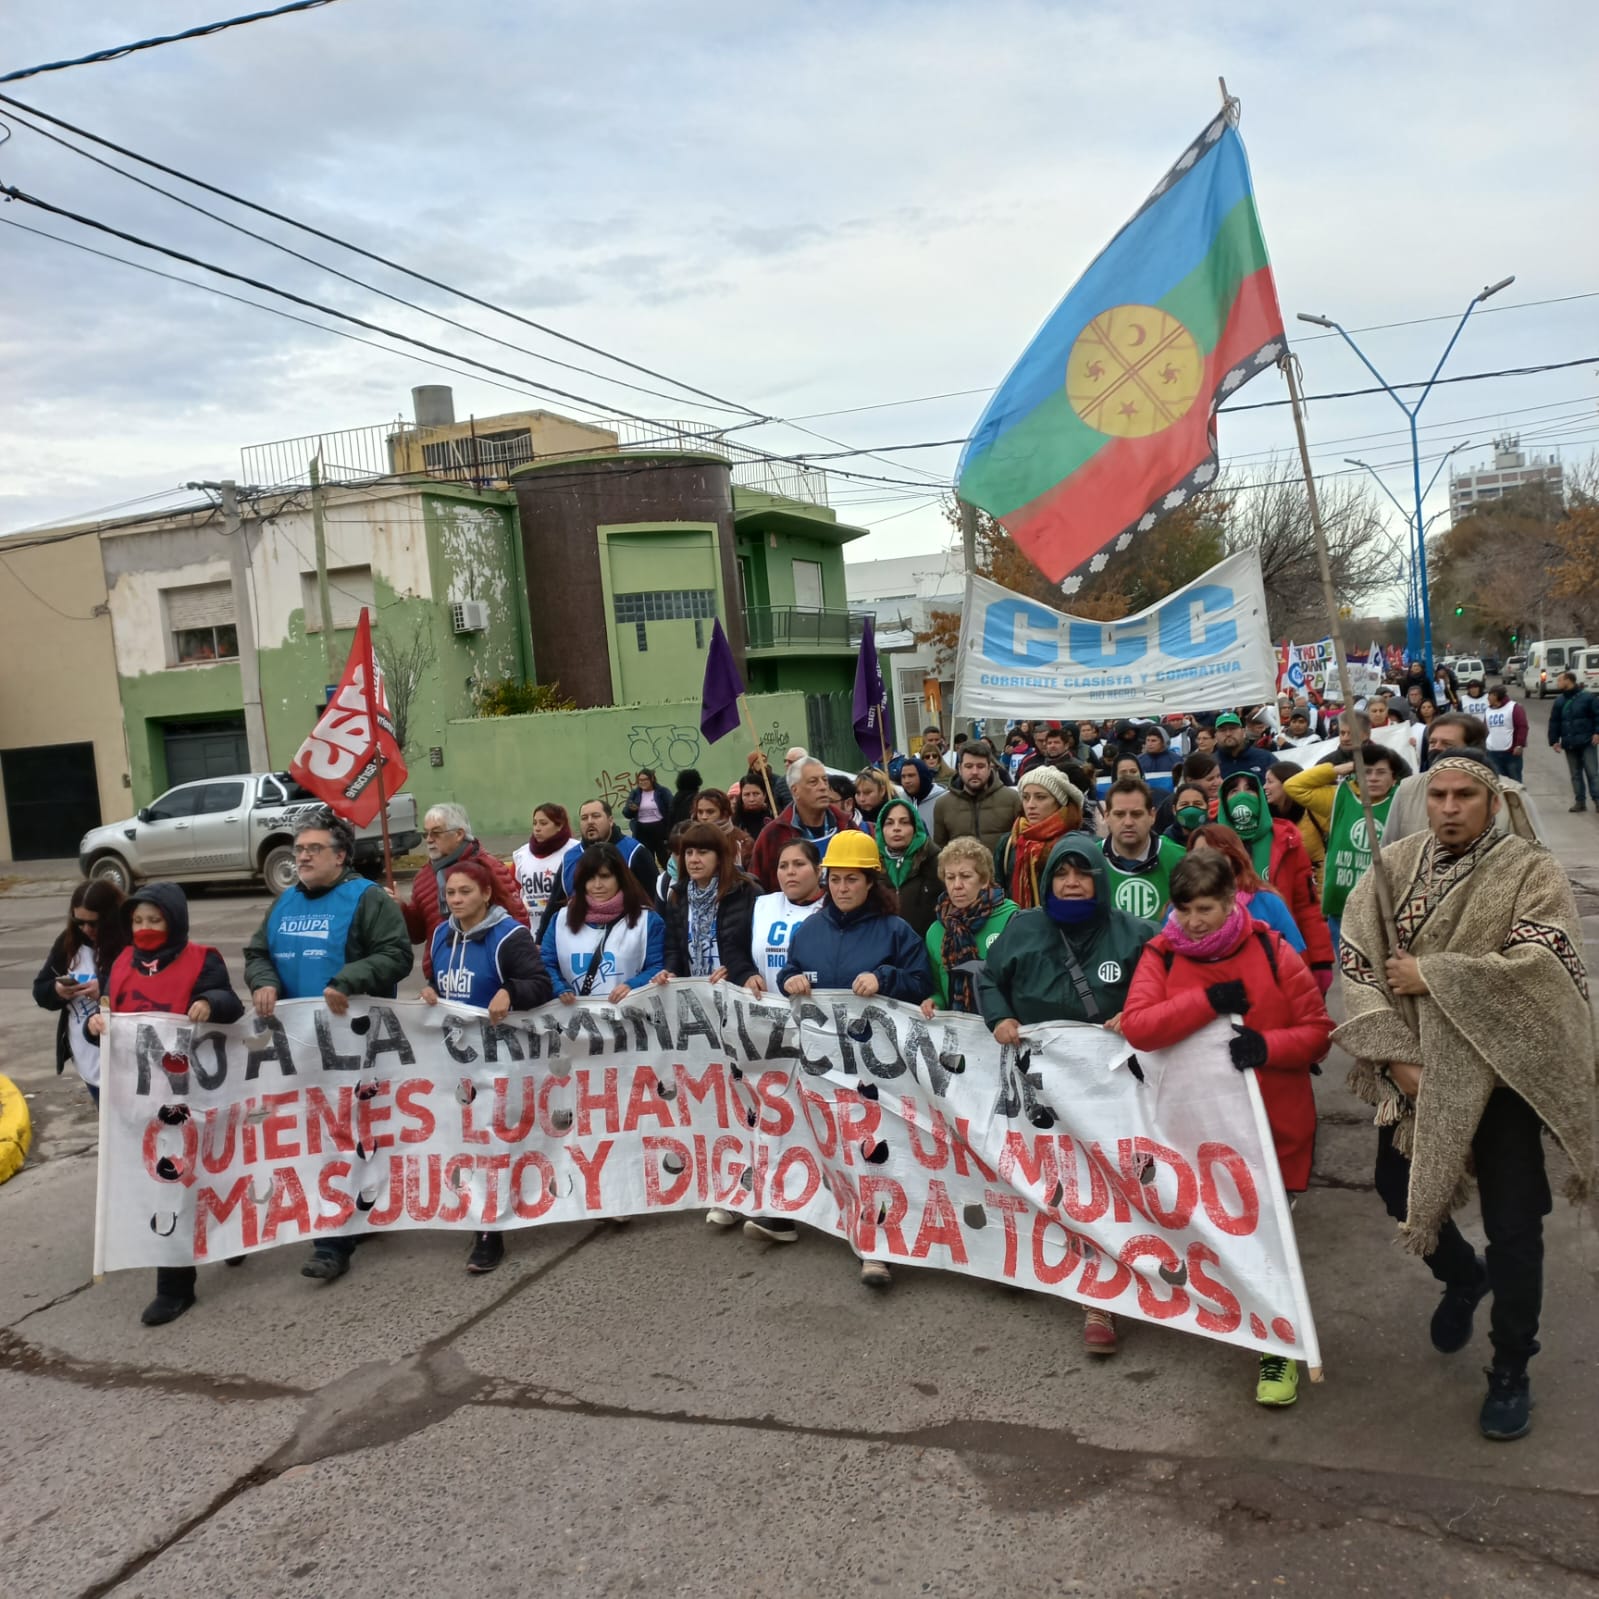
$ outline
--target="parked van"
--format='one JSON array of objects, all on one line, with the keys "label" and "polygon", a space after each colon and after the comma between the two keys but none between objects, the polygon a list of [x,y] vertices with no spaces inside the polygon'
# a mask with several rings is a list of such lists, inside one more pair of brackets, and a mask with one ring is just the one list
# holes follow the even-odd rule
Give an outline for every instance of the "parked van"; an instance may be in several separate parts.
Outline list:
[{"label": "parked van", "polygon": [[1576,654],[1586,648],[1587,642],[1584,637],[1535,641],[1531,644],[1522,675],[1522,685],[1527,695],[1536,694],[1541,700],[1556,691],[1557,679],[1562,672],[1576,669]]},{"label": "parked van", "polygon": [[1451,667],[1461,688],[1472,681],[1482,681],[1486,684],[1486,672],[1483,660],[1478,657],[1458,657]]},{"label": "parked van", "polygon": [[1574,652],[1570,668],[1576,675],[1579,688],[1599,693],[1599,647],[1585,647]]}]

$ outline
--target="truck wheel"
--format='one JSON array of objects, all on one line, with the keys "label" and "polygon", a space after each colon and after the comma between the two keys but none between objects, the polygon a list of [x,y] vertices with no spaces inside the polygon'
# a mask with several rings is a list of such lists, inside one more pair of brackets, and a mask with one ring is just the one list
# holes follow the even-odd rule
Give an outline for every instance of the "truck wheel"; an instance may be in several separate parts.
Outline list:
[{"label": "truck wheel", "polygon": [[125,895],[131,892],[134,886],[132,873],[122,858],[112,852],[96,858],[90,865],[88,876],[91,880],[109,882]]},{"label": "truck wheel", "polygon": [[276,895],[293,886],[298,880],[293,845],[283,844],[270,849],[263,858],[261,868],[267,887]]}]

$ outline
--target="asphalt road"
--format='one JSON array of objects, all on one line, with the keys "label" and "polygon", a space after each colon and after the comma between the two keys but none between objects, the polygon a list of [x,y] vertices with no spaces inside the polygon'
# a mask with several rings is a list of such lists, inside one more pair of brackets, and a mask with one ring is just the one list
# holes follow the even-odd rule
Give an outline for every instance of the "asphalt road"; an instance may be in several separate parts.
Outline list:
[{"label": "asphalt road", "polygon": [[[1594,1212],[1559,1206],[1548,1227],[1548,1285],[1534,1434],[1516,1445],[1489,1445],[1476,1434],[1487,1328],[1462,1355],[1439,1357],[1426,1340],[1434,1286],[1419,1263],[1401,1255],[1369,1182],[1373,1134],[1334,1060],[1318,1083],[1322,1120],[1314,1185],[1295,1216],[1328,1376],[1282,1413],[1254,1405],[1252,1356],[1156,1327],[1130,1326],[1113,1360],[1084,1358],[1076,1306],[934,1272],[901,1271],[887,1296],[862,1291],[847,1252],[817,1234],[779,1250],[681,1218],[521,1231],[496,1275],[469,1279],[462,1235],[397,1234],[360,1251],[348,1278],[327,1287],[300,1278],[297,1247],[201,1272],[199,1306],[168,1329],[141,1328],[149,1271],[90,1282],[95,1124],[76,1079],[52,1074],[52,1018],[32,1006],[27,988],[64,910],[64,885],[31,879],[0,897],[0,1066],[33,1096],[35,1155],[0,1197],[0,1582],[26,1596],[241,1596],[933,1594],[1491,1596],[1599,1594],[1599,1255]],[[1583,890],[1591,971],[1599,943],[1599,816],[1571,816],[1563,763],[1535,744],[1528,775],[1554,844]],[[232,968],[265,900],[218,890],[194,900],[195,934],[221,946]]]}]

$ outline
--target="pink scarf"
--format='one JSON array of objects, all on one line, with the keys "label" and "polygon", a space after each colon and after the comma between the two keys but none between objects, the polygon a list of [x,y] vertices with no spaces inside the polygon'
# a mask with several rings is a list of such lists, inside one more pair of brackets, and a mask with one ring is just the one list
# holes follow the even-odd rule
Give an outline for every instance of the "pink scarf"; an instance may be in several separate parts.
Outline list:
[{"label": "pink scarf", "polygon": [[1251,929],[1252,920],[1240,894],[1232,911],[1220,927],[1199,939],[1190,938],[1180,927],[1173,913],[1169,913],[1161,932],[1173,952],[1195,961],[1212,962],[1226,957],[1236,950]]},{"label": "pink scarf", "polygon": [[586,923],[605,925],[613,923],[622,917],[625,907],[624,895],[619,891],[605,900],[589,899],[587,907]]}]

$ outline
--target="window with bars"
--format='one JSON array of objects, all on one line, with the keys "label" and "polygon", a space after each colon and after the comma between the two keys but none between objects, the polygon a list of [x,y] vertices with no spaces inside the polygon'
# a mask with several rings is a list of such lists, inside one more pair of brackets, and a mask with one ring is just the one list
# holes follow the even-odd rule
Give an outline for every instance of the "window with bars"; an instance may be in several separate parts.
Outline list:
[{"label": "window with bars", "polygon": [[236,618],[231,581],[173,587],[162,591],[162,601],[171,646],[170,653],[173,664],[196,664],[238,658]]},{"label": "window with bars", "polygon": [[635,625],[637,647],[641,653],[648,650],[647,623],[674,620],[694,620],[696,648],[705,646],[705,621],[715,618],[715,591],[710,589],[639,591],[613,595],[613,617],[618,625]]}]

